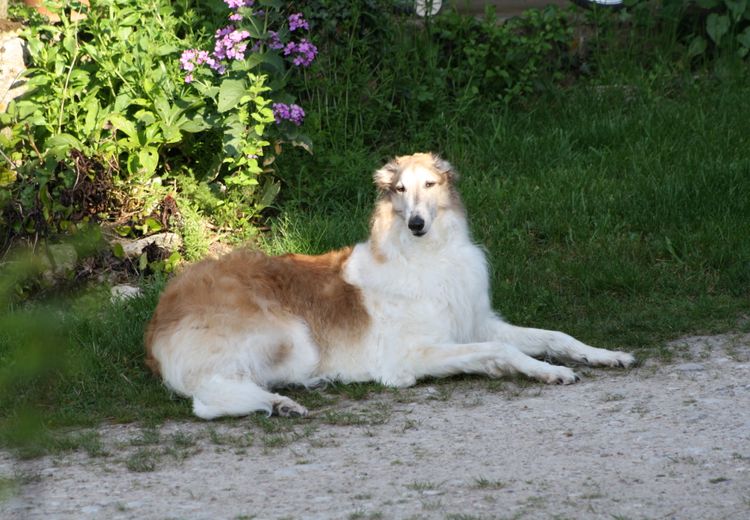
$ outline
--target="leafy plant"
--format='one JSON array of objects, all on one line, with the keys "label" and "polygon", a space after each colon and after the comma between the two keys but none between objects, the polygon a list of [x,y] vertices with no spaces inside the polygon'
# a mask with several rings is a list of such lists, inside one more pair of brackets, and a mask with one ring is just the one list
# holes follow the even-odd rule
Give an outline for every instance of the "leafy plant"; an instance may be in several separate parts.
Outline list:
[{"label": "leafy plant", "polygon": [[[37,19],[24,31],[32,64],[26,73],[28,92],[10,105],[0,122],[12,131],[0,137],[3,153],[0,171],[0,225],[15,235],[46,235],[74,231],[89,221],[111,221],[121,236],[140,236],[182,225],[178,208],[192,206],[191,216],[209,220],[215,228],[243,236],[252,230],[255,216],[275,199],[279,186],[267,174],[283,140],[310,144],[299,132],[302,111],[283,90],[289,75],[314,59],[314,47],[306,38],[291,38],[305,31],[308,24],[300,14],[281,15],[282,2],[272,0],[258,2],[262,9],[252,10],[253,1],[227,0],[234,23],[248,24],[248,30],[225,27],[216,32],[214,52],[183,51],[208,45],[210,29],[228,14],[213,7],[193,6],[189,0],[167,1],[102,0],[89,7],[75,2],[50,2],[49,7],[60,15],[60,25]],[[72,21],[64,12],[68,6],[87,14],[83,20]],[[203,55],[216,66],[214,70],[197,66]],[[272,23],[283,22],[274,33]]]},{"label": "leafy plant", "polygon": [[[703,30],[691,36],[688,53],[692,56],[703,54],[707,49],[710,42],[717,49],[731,51],[744,58],[750,53],[750,2],[746,0],[695,0],[695,4],[705,10],[709,11],[702,26]],[[703,35],[708,35],[708,41]]]},{"label": "leafy plant", "polygon": [[[7,163],[11,205],[4,208],[3,221],[17,234],[70,230],[79,223],[110,218],[124,212],[138,211],[148,214],[158,202],[161,181],[156,171],[165,168],[159,159],[168,146],[181,141],[183,132],[198,132],[208,127],[201,119],[198,99],[183,98],[180,84],[174,81],[177,74],[176,66],[170,66],[168,57],[178,51],[174,12],[167,2],[150,2],[138,9],[122,0],[105,0],[89,11],[85,20],[74,23],[65,16],[59,3],[54,4],[61,16],[61,25],[43,23],[29,26],[24,33],[32,64],[27,73],[28,93],[10,105],[8,113],[2,115],[2,123],[12,127],[12,136],[3,138],[3,145],[9,152]],[[73,7],[86,11],[86,6],[80,4]]]},{"label": "leafy plant", "polygon": [[435,18],[433,29],[437,43],[442,47],[440,66],[449,71],[447,75],[454,90],[463,91],[468,90],[471,95],[498,99],[506,102],[515,101],[523,96],[542,89],[543,85],[561,80],[564,76],[573,33],[565,13],[558,8],[548,7],[542,10],[532,9],[504,23],[499,23],[492,6],[488,6],[482,19],[464,16],[452,11]]},{"label": "leafy plant", "polygon": [[[666,28],[675,28],[676,39],[685,45],[688,58],[708,57],[726,54],[734,54],[743,59],[750,53],[750,0],[662,0],[658,2],[651,0],[626,0],[627,9],[618,16],[623,20],[635,22],[635,31],[642,32],[644,28],[662,30]],[[652,40],[654,32],[640,35],[644,41]]]}]

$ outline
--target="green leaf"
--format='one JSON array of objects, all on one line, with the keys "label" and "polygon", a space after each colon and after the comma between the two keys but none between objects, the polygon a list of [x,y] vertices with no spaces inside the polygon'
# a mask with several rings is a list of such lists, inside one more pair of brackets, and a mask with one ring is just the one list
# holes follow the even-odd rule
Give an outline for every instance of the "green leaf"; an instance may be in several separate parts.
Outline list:
[{"label": "green leaf", "polygon": [[154,51],[156,55],[160,56],[164,56],[178,52],[179,48],[177,46],[169,44],[163,44]]},{"label": "green leaf", "polygon": [[260,29],[251,24],[252,25],[247,25],[245,28],[253,39],[263,39],[267,36]]},{"label": "green leaf", "polygon": [[83,129],[83,134],[88,137],[90,137],[96,128],[100,107],[98,100],[95,96],[91,96],[86,102],[85,107],[86,114]]},{"label": "green leaf", "polygon": [[270,7],[276,10],[279,10],[283,7],[284,3],[280,0],[259,0],[258,4],[262,6],[265,6]]},{"label": "green leaf", "polygon": [[172,123],[170,104],[164,96],[159,96],[154,99],[154,106],[158,115],[165,123],[170,124]]},{"label": "green leaf", "polygon": [[730,20],[728,16],[724,15],[719,15],[715,13],[711,13],[707,18],[706,27],[707,33],[716,44],[718,44],[723,36],[728,32],[730,25]]},{"label": "green leaf", "polygon": [[137,130],[135,126],[131,121],[127,119],[121,114],[116,113],[110,115],[108,119],[109,123],[116,129],[121,131],[131,138],[136,139],[137,137]]},{"label": "green leaf", "polygon": [[123,259],[125,258],[125,254],[124,249],[121,243],[117,242],[116,242],[112,244],[112,251],[114,256],[119,259]]},{"label": "green leaf", "polygon": [[17,111],[17,116],[19,120],[24,120],[34,113],[39,113],[39,104],[35,102],[28,100],[20,100],[15,102],[15,108]]},{"label": "green leaf", "polygon": [[165,272],[169,273],[173,272],[179,263],[181,259],[181,255],[178,251],[174,251],[165,262]]},{"label": "green leaf", "polygon": [[46,140],[46,146],[49,150],[56,158],[60,159],[64,158],[71,149],[83,150],[84,148],[83,144],[75,137],[69,134],[62,133],[53,136]]},{"label": "green leaf", "polygon": [[132,102],[132,98],[126,93],[121,93],[116,97],[113,109],[116,112],[124,112]]},{"label": "green leaf", "polygon": [[161,123],[159,127],[162,133],[164,142],[167,143],[176,143],[182,140],[182,135],[179,126]]},{"label": "green leaf", "polygon": [[706,51],[707,45],[707,41],[701,36],[695,36],[691,41],[688,48],[688,56],[691,58],[701,55]]},{"label": "green leaf", "polygon": [[259,211],[269,206],[277,196],[280,190],[280,184],[268,178],[266,178],[263,184],[260,195],[257,201],[257,205],[256,209]]},{"label": "green leaf", "polygon": [[266,60],[264,54],[258,53],[253,53],[248,56],[247,59],[240,61],[234,61],[231,66],[231,70],[234,71],[242,72],[251,70]]},{"label": "green leaf", "polygon": [[747,8],[747,0],[724,0],[724,2],[728,8],[732,16],[733,22],[737,22],[741,19]]},{"label": "green leaf", "polygon": [[152,147],[146,147],[138,151],[138,161],[140,164],[141,170],[148,175],[152,175],[155,171],[158,164],[159,157],[156,149]]},{"label": "green leaf", "polygon": [[148,265],[148,258],[146,253],[145,252],[140,255],[138,263],[140,271],[144,271]]},{"label": "green leaf", "polygon": [[123,237],[127,237],[131,234],[132,230],[132,227],[127,225],[121,225],[123,226],[118,226],[114,228],[114,231],[119,235]]},{"label": "green leaf", "polygon": [[269,65],[275,69],[277,73],[282,74],[285,72],[285,65],[283,60],[277,53],[268,51],[262,54],[263,62]]},{"label": "green leaf", "polygon": [[144,220],[144,225],[147,229],[149,233],[157,232],[162,229],[161,223],[151,217],[149,217]]},{"label": "green leaf", "polygon": [[64,37],[62,43],[63,47],[71,56],[75,54],[77,43],[76,38],[74,34],[70,33]]},{"label": "green leaf", "polygon": [[156,116],[150,110],[142,109],[134,113],[133,117],[137,122],[145,126],[148,126],[152,124],[156,121]]},{"label": "green leaf", "polygon": [[702,8],[706,9],[710,9],[714,8],[718,6],[720,2],[720,0],[697,0],[697,4]]},{"label": "green leaf", "polygon": [[737,40],[744,49],[750,49],[750,26],[748,26],[741,33],[736,36]]},{"label": "green leaf", "polygon": [[246,92],[246,85],[244,80],[226,79],[221,84],[219,92],[217,107],[218,111],[222,113],[236,107],[239,101]]},{"label": "green leaf", "polygon": [[232,114],[226,118],[224,129],[222,155],[230,157],[236,157],[240,154],[240,150],[242,146],[243,136],[245,127],[236,114]]},{"label": "green leaf", "polygon": [[[118,20],[117,19],[118,26],[134,26],[138,25],[142,23],[141,18],[142,18],[142,14],[136,11],[129,14]],[[123,13],[127,11],[123,10]]]}]

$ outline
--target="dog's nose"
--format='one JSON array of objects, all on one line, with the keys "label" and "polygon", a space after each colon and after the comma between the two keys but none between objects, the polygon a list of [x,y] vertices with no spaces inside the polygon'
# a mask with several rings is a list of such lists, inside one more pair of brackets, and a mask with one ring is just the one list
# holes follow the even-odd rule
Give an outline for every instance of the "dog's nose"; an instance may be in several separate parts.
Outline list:
[{"label": "dog's nose", "polygon": [[423,219],[420,216],[416,215],[409,219],[408,223],[408,227],[411,231],[415,232],[422,231],[425,223]]}]

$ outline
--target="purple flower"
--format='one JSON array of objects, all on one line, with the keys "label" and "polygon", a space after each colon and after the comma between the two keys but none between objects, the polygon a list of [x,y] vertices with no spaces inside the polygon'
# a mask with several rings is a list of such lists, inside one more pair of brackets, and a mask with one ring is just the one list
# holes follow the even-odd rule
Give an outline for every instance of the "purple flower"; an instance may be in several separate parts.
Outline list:
[{"label": "purple flower", "polygon": [[224,0],[224,1],[230,9],[237,9],[241,7],[249,7],[254,4],[254,0]]},{"label": "purple flower", "polygon": [[185,84],[186,83],[190,83],[193,81],[193,77],[192,74],[187,74],[184,79]]},{"label": "purple flower", "polygon": [[298,29],[309,30],[309,25],[307,21],[303,17],[302,13],[296,13],[288,16],[289,27],[289,31],[293,32]]},{"label": "purple flower", "polygon": [[278,50],[283,48],[284,46],[280,39],[278,32],[274,31],[268,31],[269,37],[267,41],[267,44],[270,49]]},{"label": "purple flower", "polygon": [[229,20],[234,21],[241,21],[243,18],[244,17],[240,14],[238,13],[234,13],[229,16]]},{"label": "purple flower", "polygon": [[250,35],[248,31],[242,31],[236,30],[231,25],[217,31],[215,35],[216,40],[213,55],[217,60],[231,59],[240,60],[244,59],[248,43],[244,41],[249,39]]},{"label": "purple flower", "polygon": [[291,121],[293,123],[298,126],[301,124],[305,116],[304,110],[299,106],[295,104],[274,103],[272,106],[276,122],[278,124],[285,120]]},{"label": "purple flower", "polygon": [[295,66],[308,67],[312,63],[318,52],[317,47],[306,39],[302,39],[299,43],[289,42],[284,48],[283,52],[284,56],[288,56],[292,55],[292,61]]},{"label": "purple flower", "polygon": [[194,70],[195,66],[195,62],[197,55],[198,51],[194,49],[189,49],[182,52],[180,59],[180,65],[181,69],[190,72]]}]

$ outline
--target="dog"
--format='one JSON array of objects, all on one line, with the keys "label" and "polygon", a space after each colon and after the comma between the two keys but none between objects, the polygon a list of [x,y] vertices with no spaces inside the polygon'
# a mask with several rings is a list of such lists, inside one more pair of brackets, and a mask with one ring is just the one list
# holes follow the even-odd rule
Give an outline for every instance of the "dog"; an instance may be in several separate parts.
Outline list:
[{"label": "dog", "polygon": [[244,415],[257,411],[284,416],[306,416],[307,410],[295,401],[271,390],[288,385],[312,386],[329,381],[353,382],[376,381],[391,387],[409,387],[421,378],[468,373],[489,375],[520,374],[551,384],[572,384],[580,379],[569,367],[551,364],[536,358],[552,358],[591,366],[631,367],[635,360],[631,354],[591,347],[562,332],[520,327],[506,323],[491,307],[487,261],[482,250],[470,237],[465,210],[456,188],[457,173],[451,164],[430,152],[395,158],[374,173],[378,193],[367,242],[317,256],[290,254],[273,257],[250,250],[237,250],[217,259],[208,259],[187,268],[167,285],[147,329],[145,339],[147,365],[176,393],[192,398],[193,413],[202,419]]}]

